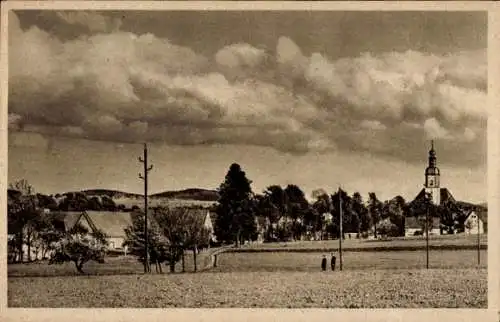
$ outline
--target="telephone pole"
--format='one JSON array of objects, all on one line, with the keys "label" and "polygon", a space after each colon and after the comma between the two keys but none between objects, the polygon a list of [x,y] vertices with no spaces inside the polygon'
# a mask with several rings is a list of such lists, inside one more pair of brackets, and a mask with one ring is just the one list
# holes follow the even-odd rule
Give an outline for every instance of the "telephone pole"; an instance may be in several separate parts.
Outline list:
[{"label": "telephone pole", "polygon": [[476,214],[477,224],[477,254],[478,266],[480,266],[480,223],[478,214]]},{"label": "telephone pole", "polygon": [[426,220],[425,224],[426,240],[426,268],[429,269],[429,209],[432,201],[431,200],[432,197],[430,193],[426,193],[426,201],[427,199],[426,206]]},{"label": "telephone pole", "polygon": [[340,234],[339,239],[339,268],[341,272],[342,270],[342,265],[343,261],[342,256],[342,247],[343,229],[343,225],[342,206],[342,200],[341,189],[339,186],[339,230]]},{"label": "telephone pole", "polygon": [[144,212],[145,216],[144,223],[145,249],[144,273],[149,273],[151,272],[149,256],[148,241],[148,174],[152,169],[154,165],[148,165],[148,154],[147,145],[148,144],[144,143],[144,148],[143,157],[139,157],[138,159],[140,163],[143,163],[144,167],[144,174],[139,173],[139,178],[144,181]]}]

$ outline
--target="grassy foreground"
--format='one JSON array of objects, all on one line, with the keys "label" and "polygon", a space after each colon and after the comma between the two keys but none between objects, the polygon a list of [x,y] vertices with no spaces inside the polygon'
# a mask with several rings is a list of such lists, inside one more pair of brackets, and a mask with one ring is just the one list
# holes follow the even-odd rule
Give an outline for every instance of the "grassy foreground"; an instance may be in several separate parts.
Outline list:
[{"label": "grassy foreground", "polygon": [[438,269],[429,270],[384,270],[329,272],[248,272],[148,275],[83,276],[8,278],[8,307],[118,307],[141,308],[195,307],[210,308],[232,307],[249,308],[253,307],[268,308],[454,308],[487,308],[487,269],[444,270]]}]

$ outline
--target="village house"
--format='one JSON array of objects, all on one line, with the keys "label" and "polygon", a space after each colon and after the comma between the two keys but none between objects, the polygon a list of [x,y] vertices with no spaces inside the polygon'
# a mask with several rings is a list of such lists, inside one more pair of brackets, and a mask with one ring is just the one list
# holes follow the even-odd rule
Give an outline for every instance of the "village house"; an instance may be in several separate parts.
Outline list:
[{"label": "village house", "polygon": [[464,224],[464,230],[465,234],[483,234],[487,232],[487,212],[479,210],[471,210],[466,217]]}]

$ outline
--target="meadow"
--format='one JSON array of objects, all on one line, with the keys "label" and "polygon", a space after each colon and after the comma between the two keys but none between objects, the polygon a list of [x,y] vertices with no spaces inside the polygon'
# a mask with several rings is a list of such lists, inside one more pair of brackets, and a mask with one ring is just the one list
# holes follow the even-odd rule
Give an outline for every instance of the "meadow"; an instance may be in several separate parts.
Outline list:
[{"label": "meadow", "polygon": [[180,307],[219,308],[231,307],[248,308],[440,308],[487,308],[487,269],[464,269],[452,270],[432,269],[430,270],[370,270],[334,272],[247,272],[146,275],[40,277],[8,278],[8,307],[49,307],[53,308],[100,307],[157,308]]},{"label": "meadow", "polygon": [[[455,308],[487,308],[487,250],[480,250],[481,264],[477,266],[477,250],[463,249],[443,249],[431,250],[429,254],[430,269],[425,269],[425,250],[421,245],[422,239],[388,241],[371,241],[347,240],[345,244],[347,251],[343,252],[343,271],[335,271],[321,272],[320,267],[321,256],[331,254],[325,251],[338,246],[338,241],[282,243],[278,244],[253,244],[218,254],[217,267],[209,268],[210,252],[201,252],[197,260],[199,272],[193,273],[193,259],[191,254],[185,257],[186,273],[181,273],[181,264],[176,265],[176,274],[170,274],[167,267],[163,267],[164,274],[156,274],[153,266],[151,275],[144,275],[142,265],[133,257],[108,257],[105,264],[87,263],[84,268],[86,275],[78,276],[73,264],[49,265],[45,262],[8,265],[8,306],[13,307],[191,307],[216,308],[227,307],[314,308]],[[385,243],[419,246],[419,251],[373,251],[367,246],[360,251],[359,246]],[[454,245],[463,246],[474,241],[462,236],[462,238],[441,238],[430,241],[436,245]],[[258,252],[247,253],[234,251],[253,250]],[[288,251],[270,251],[284,249]]]},{"label": "meadow", "polygon": [[[213,271],[226,272],[252,272],[295,271],[314,272],[319,270],[323,253],[311,252],[282,252],[276,253],[265,252],[261,253],[225,253],[218,255],[217,266]],[[396,269],[426,269],[426,251],[360,252],[353,252],[345,251],[343,255],[343,269],[347,270]],[[477,251],[465,250],[434,250],[429,252],[429,267],[441,269],[464,269],[477,267]],[[480,251],[480,268],[487,268],[487,251]],[[339,266],[339,254],[335,253],[337,260],[336,270]],[[330,254],[326,252],[329,267],[330,264]]]},{"label": "meadow", "polygon": [[[389,239],[378,239],[368,240],[352,238],[346,238],[342,243],[343,250],[360,251],[374,251],[378,249],[382,251],[390,251],[410,249],[420,249],[425,248],[426,244],[425,236],[416,236],[414,237],[393,237]],[[271,250],[274,251],[287,251],[284,249],[290,249],[293,251],[313,251],[311,250],[319,251],[333,249],[337,249],[339,245],[339,240],[325,240],[321,241],[302,241],[286,242],[264,243],[258,243],[247,245],[242,249],[236,251],[250,252],[254,250],[259,251]],[[473,249],[477,248],[477,235],[470,235],[461,234],[457,235],[440,235],[430,236],[429,241],[430,248],[453,249]],[[480,236],[480,244],[482,249],[486,248],[487,242],[487,233]]]}]

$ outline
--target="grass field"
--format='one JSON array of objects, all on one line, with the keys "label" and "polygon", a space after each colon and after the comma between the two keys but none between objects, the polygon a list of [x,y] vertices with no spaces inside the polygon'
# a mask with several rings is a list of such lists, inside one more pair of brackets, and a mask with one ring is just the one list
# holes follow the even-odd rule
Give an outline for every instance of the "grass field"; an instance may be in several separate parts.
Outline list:
[{"label": "grass field", "polygon": [[8,307],[128,307],[132,308],[157,307],[194,307],[211,308],[220,307],[303,308],[309,307],[336,308],[456,308],[487,308],[487,269],[441,270],[409,270],[391,271],[383,270],[328,272],[248,272],[148,275],[40,277],[8,278]]},{"label": "grass field", "polygon": [[[425,270],[425,251],[353,252],[347,251],[343,253],[343,271],[320,272],[321,253],[307,250],[317,250],[317,242],[335,246],[337,241],[288,243],[285,247],[278,243],[275,247],[303,250],[299,252],[224,253],[218,255],[217,267],[205,272],[190,273],[193,269],[193,255],[186,256],[186,274],[168,274],[168,268],[164,266],[164,274],[155,274],[143,275],[143,267],[132,257],[108,258],[105,264],[87,263],[84,269],[88,275],[78,276],[74,264],[54,265],[39,263],[8,265],[8,306],[13,307],[200,307],[206,308],[227,307],[244,307],[303,308],[308,307],[337,308],[455,308],[487,308],[487,250],[480,251],[481,265],[477,268],[477,250],[432,250],[429,255],[431,269]],[[202,253],[198,257],[198,265],[200,269],[208,264],[208,253]],[[441,238],[442,242],[466,243],[466,239]],[[422,242],[415,239],[391,242],[413,244]],[[392,243],[388,242],[364,242],[351,240],[352,243]],[[244,247],[263,247],[257,244]],[[181,270],[180,262],[176,268],[177,272]]]},{"label": "grass field", "polygon": [[[392,249],[408,247],[425,247],[426,243],[425,237],[419,236],[417,237],[399,237],[388,240],[365,240],[352,238],[343,240],[342,246],[344,250],[366,249],[369,250],[375,248],[392,248]],[[249,250],[261,250],[268,249],[272,250],[279,249],[303,249],[308,250],[315,249],[319,250],[324,249],[337,249],[339,245],[339,240],[325,240],[323,241],[303,241],[271,243],[258,243],[245,245],[242,251]],[[432,247],[460,246],[466,246],[474,248],[477,244],[477,235],[467,235],[461,234],[459,235],[439,235],[430,237],[429,245]],[[487,245],[487,235],[480,235],[480,243],[483,248]]]},{"label": "grass field", "polygon": [[[223,272],[246,272],[269,271],[301,271],[310,272],[319,271],[322,257],[322,253],[297,253],[289,252],[271,253],[267,252],[265,253],[224,253],[219,255],[217,261],[217,267],[212,270]],[[398,251],[396,252],[343,252],[343,270],[352,270],[389,269],[417,269],[426,267],[426,254],[422,251]],[[463,250],[455,251],[429,251],[429,264],[430,268],[452,269],[477,268],[477,251]],[[480,256],[480,267],[487,268],[487,251],[481,251]],[[326,253],[328,261],[328,265],[330,265],[330,254]],[[339,264],[337,258],[337,268]],[[338,259],[338,253],[336,255]]]}]

